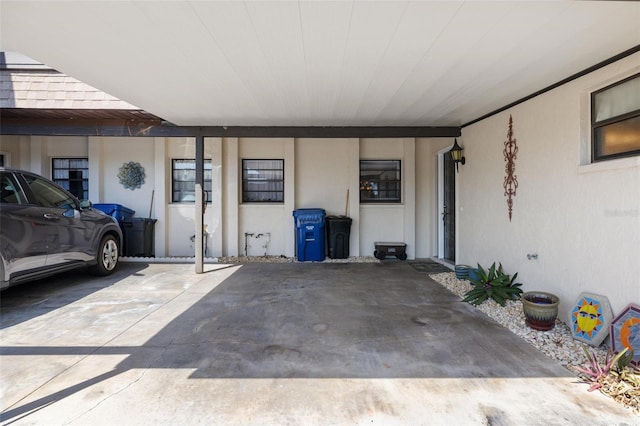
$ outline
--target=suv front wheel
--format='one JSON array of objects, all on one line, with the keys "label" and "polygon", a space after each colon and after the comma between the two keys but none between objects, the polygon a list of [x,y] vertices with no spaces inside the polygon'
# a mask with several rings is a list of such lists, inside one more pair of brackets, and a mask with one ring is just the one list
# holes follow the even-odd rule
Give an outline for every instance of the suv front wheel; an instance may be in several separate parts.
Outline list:
[{"label": "suv front wheel", "polygon": [[102,276],[110,274],[114,271],[117,265],[119,257],[119,249],[117,241],[112,235],[108,234],[103,237],[99,246],[96,258],[97,263],[90,271],[97,275],[102,275]]}]

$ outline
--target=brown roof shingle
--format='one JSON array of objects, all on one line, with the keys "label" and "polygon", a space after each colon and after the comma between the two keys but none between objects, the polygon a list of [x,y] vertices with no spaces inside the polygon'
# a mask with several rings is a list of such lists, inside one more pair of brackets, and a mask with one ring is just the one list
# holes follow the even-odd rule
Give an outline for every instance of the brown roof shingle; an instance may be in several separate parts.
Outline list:
[{"label": "brown roof shingle", "polygon": [[57,109],[140,110],[136,107],[66,75],[56,72],[49,72],[21,70],[0,70],[0,108],[51,109]]}]

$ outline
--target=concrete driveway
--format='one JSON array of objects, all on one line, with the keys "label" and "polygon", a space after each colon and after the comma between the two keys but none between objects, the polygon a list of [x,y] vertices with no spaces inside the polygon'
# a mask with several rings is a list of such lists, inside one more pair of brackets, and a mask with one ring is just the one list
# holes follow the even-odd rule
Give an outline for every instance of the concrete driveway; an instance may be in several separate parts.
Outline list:
[{"label": "concrete driveway", "polygon": [[[638,424],[640,418],[598,393],[589,393],[574,375],[437,284],[405,262],[393,261],[376,264],[289,263],[232,265],[205,265],[207,272],[196,276],[193,265],[124,263],[112,277],[94,278],[79,272],[12,288],[2,293],[0,351],[2,424],[306,424],[445,424],[538,425],[561,424]],[[426,325],[412,321],[418,316]]]}]

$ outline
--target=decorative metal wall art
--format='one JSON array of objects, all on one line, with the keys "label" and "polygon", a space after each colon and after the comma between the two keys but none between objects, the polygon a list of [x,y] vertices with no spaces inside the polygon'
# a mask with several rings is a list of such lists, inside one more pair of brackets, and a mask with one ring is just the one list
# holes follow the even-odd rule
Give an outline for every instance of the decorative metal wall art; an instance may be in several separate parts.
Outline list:
[{"label": "decorative metal wall art", "polygon": [[512,219],[513,197],[515,197],[518,185],[517,177],[515,174],[515,160],[517,157],[518,148],[516,143],[516,139],[513,136],[512,116],[510,114],[509,122],[509,126],[507,135],[508,139],[504,143],[505,147],[503,151],[504,157],[507,163],[505,167],[506,174],[503,185],[505,191],[504,194],[507,198],[509,221]]},{"label": "decorative metal wall art", "polygon": [[141,163],[130,161],[132,162],[125,163],[119,169],[118,177],[119,179],[119,183],[123,185],[125,189],[129,189],[133,190],[140,187],[144,182],[145,175],[144,168],[139,164]]}]

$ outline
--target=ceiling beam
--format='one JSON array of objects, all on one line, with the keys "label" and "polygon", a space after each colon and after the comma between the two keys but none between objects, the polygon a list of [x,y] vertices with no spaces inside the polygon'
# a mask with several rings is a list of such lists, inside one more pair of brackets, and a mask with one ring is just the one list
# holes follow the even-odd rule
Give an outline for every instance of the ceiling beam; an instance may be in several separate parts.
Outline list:
[{"label": "ceiling beam", "polygon": [[73,120],[73,124],[66,120],[55,120],[9,119],[2,121],[0,128],[0,135],[74,136],[148,137],[193,137],[197,136],[214,137],[277,137],[310,138],[375,138],[460,137],[462,128],[456,126],[440,127],[311,127],[275,126],[177,126],[158,121],[142,121],[138,122],[118,120]]}]

